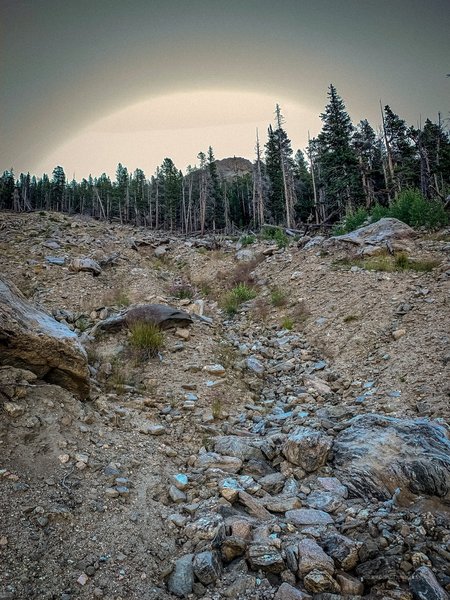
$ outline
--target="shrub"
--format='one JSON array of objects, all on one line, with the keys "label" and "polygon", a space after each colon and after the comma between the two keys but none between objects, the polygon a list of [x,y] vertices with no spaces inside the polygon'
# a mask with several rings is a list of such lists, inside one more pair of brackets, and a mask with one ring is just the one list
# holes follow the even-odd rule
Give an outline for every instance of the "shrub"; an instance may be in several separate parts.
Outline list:
[{"label": "shrub", "polygon": [[130,326],[130,341],[131,345],[140,355],[143,358],[155,357],[164,345],[164,335],[157,325],[153,323],[142,321],[137,321]]},{"label": "shrub", "polygon": [[378,221],[382,218],[388,217],[389,215],[389,208],[381,205],[377,203],[378,204],[375,204],[371,212],[371,222],[374,223]]},{"label": "shrub", "polygon": [[281,290],[278,288],[274,288],[271,292],[271,302],[273,306],[277,307],[281,307],[286,305],[287,303],[287,297],[285,293]]},{"label": "shrub", "polygon": [[240,242],[243,247],[254,244],[256,240],[256,237],[253,235],[245,235],[240,238]]},{"label": "shrub", "polygon": [[266,227],[263,231],[262,237],[267,240],[271,240],[277,243],[279,248],[286,248],[289,244],[289,238],[283,229],[278,228],[274,227]]},{"label": "shrub", "polygon": [[409,259],[407,254],[405,252],[401,252],[396,255],[394,260],[396,268],[400,270],[404,270],[408,268],[409,263]]},{"label": "shrub", "polygon": [[282,321],[281,323],[281,327],[284,329],[288,330],[292,330],[294,325],[294,323],[293,319],[289,317],[285,317]]},{"label": "shrub", "polygon": [[224,297],[222,305],[227,314],[232,315],[236,314],[239,307],[242,303],[252,299],[256,297],[257,293],[254,289],[250,287],[243,283],[240,283],[227,293]]},{"label": "shrub", "polygon": [[344,219],[341,223],[337,225],[333,231],[333,235],[341,235],[345,233],[348,233],[362,226],[364,222],[368,220],[369,216],[367,209],[360,207],[355,210],[350,211],[346,214]]},{"label": "shrub", "polygon": [[239,283],[235,288],[233,288],[232,292],[240,302],[245,302],[252,299],[256,297],[257,294],[255,290],[243,283]]},{"label": "shrub", "polygon": [[445,225],[448,221],[448,217],[442,204],[437,201],[429,201],[416,189],[409,188],[400,192],[397,198],[390,208],[388,216],[396,218],[413,227],[422,227],[433,228]]}]

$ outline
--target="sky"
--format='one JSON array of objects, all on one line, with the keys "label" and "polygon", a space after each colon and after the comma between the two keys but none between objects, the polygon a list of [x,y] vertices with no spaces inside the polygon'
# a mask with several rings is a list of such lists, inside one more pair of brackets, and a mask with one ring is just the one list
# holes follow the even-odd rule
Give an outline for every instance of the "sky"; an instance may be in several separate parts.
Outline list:
[{"label": "sky", "polygon": [[140,167],[150,176],[167,155],[182,169],[197,162],[197,154],[212,145],[217,159],[235,155],[253,159],[256,128],[264,144],[269,123],[273,121],[275,103],[280,103],[293,149],[306,147],[308,131],[314,136],[319,132],[329,84],[333,83],[343,98],[354,123],[365,117],[377,128],[380,121],[380,100],[415,126],[422,118],[450,117],[450,13],[449,0],[186,0],[0,0],[0,171],[13,167],[15,172],[50,173],[57,164],[63,166],[69,178],[106,173],[113,176],[119,161],[131,170]]}]

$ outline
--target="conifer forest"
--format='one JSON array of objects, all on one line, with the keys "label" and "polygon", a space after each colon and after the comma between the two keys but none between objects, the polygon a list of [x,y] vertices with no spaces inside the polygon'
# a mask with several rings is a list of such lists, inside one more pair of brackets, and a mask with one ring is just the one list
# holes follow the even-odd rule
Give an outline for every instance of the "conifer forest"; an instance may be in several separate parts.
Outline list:
[{"label": "conifer forest", "polygon": [[[445,223],[450,191],[450,139],[447,120],[438,115],[434,120],[427,118],[421,123],[410,125],[388,105],[380,107],[380,123],[375,126],[365,119],[354,125],[335,86],[329,85],[328,101],[321,116],[322,128],[317,137],[310,139],[305,149],[294,152],[281,108],[277,106],[265,140],[256,135],[254,160],[243,170],[242,159],[216,160],[212,146],[198,154],[196,164],[182,172],[168,156],[150,177],[138,168],[132,172],[119,162],[114,180],[104,173],[77,181],[69,179],[62,166],[56,166],[52,173],[38,177],[29,173],[16,174],[13,169],[4,172],[0,179],[0,208],[19,212],[45,210],[87,215],[100,219],[189,234],[211,232],[231,233],[235,230],[259,230],[264,223],[294,229],[306,224],[328,226],[341,222],[355,214],[385,216],[393,205],[414,203],[419,213],[412,224],[440,225]],[[403,209],[411,214],[411,205]],[[220,168],[227,161],[228,169]]]}]

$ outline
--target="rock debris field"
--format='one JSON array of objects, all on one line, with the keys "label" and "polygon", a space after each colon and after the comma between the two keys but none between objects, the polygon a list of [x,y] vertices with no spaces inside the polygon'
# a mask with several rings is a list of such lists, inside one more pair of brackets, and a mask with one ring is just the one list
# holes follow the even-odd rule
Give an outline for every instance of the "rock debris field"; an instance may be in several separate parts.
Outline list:
[{"label": "rock debris field", "polygon": [[[348,599],[445,600],[450,590],[449,292],[450,272],[450,232],[415,232],[392,218],[340,238],[302,236],[284,248],[260,239],[244,247],[236,238],[184,237],[53,213],[13,214],[0,214],[0,600],[140,599],[333,600]],[[141,324],[152,324],[159,345],[139,347],[136,336]]]}]

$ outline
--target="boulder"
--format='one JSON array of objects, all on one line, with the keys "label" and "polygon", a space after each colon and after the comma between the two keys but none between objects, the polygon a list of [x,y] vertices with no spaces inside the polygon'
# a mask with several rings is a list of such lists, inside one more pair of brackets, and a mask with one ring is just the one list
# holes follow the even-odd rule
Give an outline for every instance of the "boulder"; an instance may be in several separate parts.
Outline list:
[{"label": "boulder", "polygon": [[93,274],[93,276],[98,276],[101,272],[101,268],[97,261],[90,258],[76,258],[71,261],[69,266],[69,270],[77,272],[83,271],[85,272],[89,272]]},{"label": "boulder", "polygon": [[216,552],[205,551],[196,555],[193,562],[194,575],[197,577],[202,584],[207,585],[211,584],[219,578],[222,572],[222,564]]},{"label": "boulder", "polygon": [[340,242],[349,243],[362,248],[366,246],[372,246],[384,248],[390,251],[405,248],[405,241],[411,240],[415,237],[415,233],[413,229],[404,223],[394,218],[383,218],[375,223],[362,227],[350,233],[334,237],[333,240]]},{"label": "boulder", "polygon": [[298,545],[298,554],[299,558],[298,569],[298,574],[301,578],[308,573],[316,569],[333,574],[335,569],[333,560],[322,549],[313,539],[302,539]]},{"label": "boulder", "polygon": [[323,592],[340,593],[340,586],[326,570],[325,572],[318,570],[312,570],[305,576],[303,582],[306,589],[307,590],[315,594]]},{"label": "boulder", "polygon": [[353,569],[358,564],[358,551],[361,544],[360,544],[341,534],[337,533],[333,533],[325,538],[323,544],[323,548],[327,555],[333,559],[338,567],[345,571]]},{"label": "boulder", "polygon": [[176,561],[174,569],[170,575],[167,583],[169,591],[176,596],[181,598],[186,597],[192,592],[194,581],[193,558],[194,558],[194,554],[188,554],[183,556]]},{"label": "boulder", "polygon": [[138,305],[128,308],[125,315],[125,321],[128,326],[132,325],[135,321],[141,321],[153,323],[157,325],[162,329],[168,329],[173,327],[186,326],[192,322],[191,316],[187,313],[171,306],[156,304],[145,304]]},{"label": "boulder", "polygon": [[263,458],[262,452],[252,444],[252,440],[248,438],[232,435],[227,436],[220,436],[215,439],[215,444],[214,448],[217,453],[238,458],[242,461],[252,459],[257,459],[259,460]]},{"label": "boulder", "polygon": [[334,523],[333,518],[327,513],[323,511],[311,509],[301,509],[287,511],[285,516],[287,521],[298,527],[314,525],[326,525]]},{"label": "boulder", "polygon": [[332,444],[332,438],[316,430],[305,428],[299,428],[295,434],[289,436],[286,441],[283,448],[283,453],[288,461],[303,468],[306,472],[313,472],[325,464]]},{"label": "boulder", "polygon": [[256,543],[248,547],[248,561],[251,569],[257,571],[260,569],[266,572],[280,573],[286,568],[282,557],[280,553],[276,548],[266,544]]},{"label": "boulder", "polygon": [[449,597],[445,590],[441,587],[431,569],[423,565],[414,572],[410,580],[410,588],[415,600],[449,600]]},{"label": "boulder", "polygon": [[8,365],[33,372],[40,378],[65,388],[82,398],[89,396],[89,373],[86,353],[74,332],[43,311],[33,306],[12,283],[0,278],[0,365]]},{"label": "boulder", "polygon": [[428,495],[448,499],[450,492],[450,441],[444,428],[437,423],[424,420],[401,419],[375,414],[368,414],[355,417],[349,421],[349,426],[336,436],[333,447],[335,471],[351,491],[358,496],[365,498],[372,496],[382,500],[389,500],[397,490],[398,502],[409,500],[416,495]]},{"label": "boulder", "polygon": [[167,329],[179,327],[185,327],[192,323],[192,317],[188,313],[171,306],[158,304],[144,304],[140,305],[135,305],[131,306],[120,313],[112,316],[100,322],[91,330],[90,334],[93,336],[99,331],[117,331],[126,326],[130,327],[133,323],[140,322],[146,322],[156,324],[162,329]]}]

